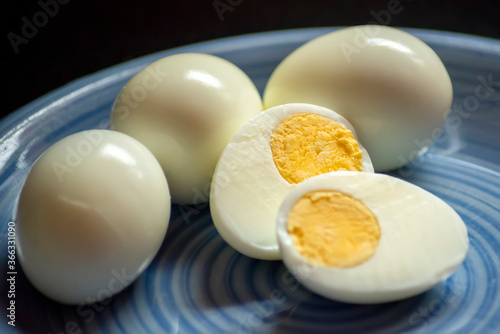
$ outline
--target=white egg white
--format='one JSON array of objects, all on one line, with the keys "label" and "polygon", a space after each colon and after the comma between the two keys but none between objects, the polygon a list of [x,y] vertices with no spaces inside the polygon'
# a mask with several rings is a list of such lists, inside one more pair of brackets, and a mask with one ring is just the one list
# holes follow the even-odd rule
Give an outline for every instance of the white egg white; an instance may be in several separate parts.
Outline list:
[{"label": "white egg white", "polygon": [[[410,297],[428,290],[438,283],[448,278],[462,263],[466,255],[469,243],[466,226],[458,214],[446,203],[436,196],[417,186],[397,178],[382,174],[370,173],[337,172],[325,174],[308,179],[293,189],[284,200],[277,217],[277,234],[284,263],[288,269],[306,287],[320,295],[337,301],[366,304],[388,302]],[[338,268],[319,266],[309,263],[295,248],[286,227],[290,212],[295,204],[305,193],[317,190],[336,190],[352,196],[365,204],[377,218],[381,231],[381,235],[378,247],[374,255],[361,265],[349,268]]]},{"label": "white egg white", "polygon": [[110,127],[133,137],[145,145],[155,156],[166,174],[174,203],[197,204],[208,201],[208,191],[213,171],[220,155],[231,138],[244,123],[263,110],[260,94],[254,84],[242,70],[232,63],[222,58],[208,54],[182,53],[165,57],[152,63],[134,76],[125,86],[116,99],[110,118]]},{"label": "white egg white", "polygon": [[19,261],[28,279],[41,293],[58,302],[69,304],[85,304],[109,298],[131,284],[149,264],[161,246],[168,226],[170,214],[170,197],[167,181],[159,164],[146,147],[136,140],[124,134],[108,130],[90,130],[74,134],[60,140],[45,151],[36,161],[30,171],[21,191],[16,213],[17,243]]},{"label": "white egg white", "polygon": [[268,108],[286,103],[299,102],[316,104],[335,110],[349,120],[356,130],[361,142],[369,153],[376,171],[384,171],[397,168],[411,161],[437,137],[451,106],[453,94],[451,81],[447,71],[439,57],[431,48],[418,38],[402,30],[385,26],[364,25],[345,28],[320,36],[306,43],[287,56],[272,73],[264,92],[264,107]]},{"label": "white egg white", "polygon": [[[268,260],[276,260],[281,258],[275,231],[276,215],[284,197],[296,186],[288,182],[280,174],[275,165],[270,146],[271,135],[276,126],[287,116],[300,113],[311,113],[324,116],[335,121],[351,131],[356,139],[356,132],[350,123],[341,116],[333,111],[319,106],[308,104],[287,104],[268,109],[253,118],[242,127],[231,140],[222,154],[214,173],[211,187],[210,202],[211,215],[218,232],[225,241],[238,251],[253,258]],[[364,172],[374,172],[368,153],[360,144]]]}]

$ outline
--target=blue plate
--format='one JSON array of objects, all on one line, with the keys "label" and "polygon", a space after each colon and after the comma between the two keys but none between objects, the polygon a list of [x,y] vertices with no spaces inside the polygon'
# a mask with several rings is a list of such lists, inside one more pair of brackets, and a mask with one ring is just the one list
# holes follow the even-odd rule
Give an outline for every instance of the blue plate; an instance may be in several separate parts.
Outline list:
[{"label": "blue plate", "polygon": [[[392,174],[410,181],[441,197],[457,211],[468,226],[471,246],[464,264],[447,280],[426,293],[403,301],[380,305],[362,306],[329,301],[307,291],[287,271],[279,261],[258,261],[238,254],[221,239],[213,226],[207,206],[174,207],[166,240],[152,264],[129,288],[108,300],[88,306],[66,306],[51,301],[40,294],[31,286],[17,264],[14,287],[7,283],[10,270],[7,265],[8,222],[12,220],[14,204],[31,165],[42,152],[59,139],[81,130],[106,127],[112,103],[122,87],[136,72],[157,59],[179,52],[205,52],[225,58],[242,68],[254,81],[261,93],[273,69],[290,52],[308,40],[334,30],[334,28],[317,28],[265,33],[230,38],[177,48],[124,63],[73,82],[29,104],[2,120],[0,124],[0,213],[1,233],[0,262],[2,266],[0,305],[4,312],[15,299],[15,327],[10,326],[4,314],[0,322],[0,332],[75,333],[83,332],[140,333],[379,333],[491,333],[500,328],[500,41],[457,34],[411,29],[406,30],[429,44],[441,57],[449,72],[454,86],[454,107],[446,123],[445,131],[425,154]],[[7,295],[10,288],[15,288],[15,297]]]}]

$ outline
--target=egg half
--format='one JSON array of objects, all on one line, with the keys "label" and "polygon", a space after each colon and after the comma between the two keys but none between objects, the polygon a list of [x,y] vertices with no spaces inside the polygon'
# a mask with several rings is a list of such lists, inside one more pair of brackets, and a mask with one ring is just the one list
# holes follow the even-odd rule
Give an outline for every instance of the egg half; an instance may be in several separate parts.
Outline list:
[{"label": "egg half", "polygon": [[282,258],[287,268],[306,287],[320,295],[338,301],[354,303],[377,303],[394,301],[416,295],[425,291],[449,277],[465,258],[469,243],[466,226],[458,214],[440,198],[415,185],[388,175],[373,173],[336,172],[313,177],[296,186],[285,198],[279,210],[276,227]]},{"label": "egg half", "polygon": [[149,264],[161,246],[167,229],[170,213],[170,199],[168,185],[161,167],[146,147],[136,140],[122,133],[106,130],[89,130],[70,135],[51,146],[35,161],[22,188],[16,210],[17,246],[20,263],[28,279],[41,293],[58,302],[69,304],[85,304],[109,298],[131,284]]},{"label": "egg half", "polygon": [[370,158],[365,149],[359,143],[354,129],[343,117],[331,110],[311,104],[287,104],[268,109],[253,118],[243,126],[229,142],[222,154],[214,173],[211,187],[210,202],[211,214],[216,228],[223,239],[239,252],[254,258],[272,260],[281,259],[275,230],[276,215],[283,199],[297,184],[315,175],[341,170],[373,172]]},{"label": "egg half", "polygon": [[450,109],[453,95],[451,80],[445,67],[437,54],[426,44],[416,37],[404,31],[390,27],[374,25],[365,25],[341,29],[318,37],[301,46],[286,57],[273,72],[264,90],[264,107],[269,108],[278,105],[295,102],[316,104],[335,110],[349,121],[355,128],[361,142],[369,153],[376,171],[384,171],[397,168],[408,163],[429,146],[441,133],[441,128]]},{"label": "egg half", "polygon": [[211,177],[220,155],[231,138],[243,124],[262,110],[262,104],[259,92],[248,76],[234,64],[222,58],[208,54],[182,53],[165,57],[150,64],[129,80],[116,99],[110,118],[110,128],[131,136],[143,143],[154,155],[162,167],[168,179],[173,203],[196,204],[208,201]]}]

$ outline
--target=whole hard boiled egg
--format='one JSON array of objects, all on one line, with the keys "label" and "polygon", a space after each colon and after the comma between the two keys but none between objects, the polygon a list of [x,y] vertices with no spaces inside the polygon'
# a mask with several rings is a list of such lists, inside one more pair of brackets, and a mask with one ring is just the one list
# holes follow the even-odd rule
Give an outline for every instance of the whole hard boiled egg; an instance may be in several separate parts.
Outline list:
[{"label": "whole hard boiled egg", "polygon": [[23,186],[17,205],[16,222],[17,232],[16,239],[20,263],[28,279],[41,293],[58,302],[70,304],[85,304],[109,298],[129,285],[149,264],[159,249],[165,236],[170,216],[170,197],[167,181],[159,164],[146,147],[136,140],[122,133],[106,130],[90,130],[74,134],[60,140],[45,151],[34,163]]},{"label": "whole hard boiled egg", "polygon": [[336,172],[313,177],[296,186],[285,198],[277,216],[277,233],[283,260],[287,268],[306,287],[320,295],[338,301],[354,303],[377,303],[395,301],[424,292],[443,280],[447,279],[464,260],[469,244],[466,226],[458,214],[447,204],[436,196],[417,186],[388,175],[372,173]]},{"label": "whole hard boiled egg", "polygon": [[211,186],[210,209],[214,224],[222,238],[239,252],[254,258],[270,260],[280,259],[275,225],[278,209],[288,192],[301,182],[315,175],[342,170],[374,172],[367,151],[359,143],[353,127],[341,116],[329,109],[309,104],[288,104],[271,108],[254,117],[242,127],[230,141],[222,154],[215,170]]},{"label": "whole hard boiled egg", "polygon": [[404,31],[390,27],[374,25],[365,25],[341,29],[318,37],[301,46],[286,57],[273,72],[264,91],[264,108],[293,102],[310,103],[323,106],[334,110],[346,118],[355,128],[361,142],[369,153],[376,171],[385,171],[400,167],[418,156],[419,152],[426,149],[439,134],[452,103],[452,85],[447,71],[438,55],[426,44],[416,37]]},{"label": "whole hard boiled egg", "polygon": [[110,119],[110,128],[132,136],[145,145],[154,155],[162,167],[168,179],[173,203],[194,204],[207,201],[212,174],[218,159],[230,139],[243,124],[262,110],[261,98],[254,84],[242,70],[227,60],[209,54],[184,53],[168,56],[154,62],[135,75],[120,92],[114,104]]}]

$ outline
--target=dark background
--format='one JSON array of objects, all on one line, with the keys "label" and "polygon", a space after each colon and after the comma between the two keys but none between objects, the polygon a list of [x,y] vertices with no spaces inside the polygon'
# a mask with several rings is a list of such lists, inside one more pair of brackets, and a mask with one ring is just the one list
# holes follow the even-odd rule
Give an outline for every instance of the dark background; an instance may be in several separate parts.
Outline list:
[{"label": "dark background", "polygon": [[[264,31],[294,28],[328,26],[343,26],[366,24],[372,21],[392,26],[440,30],[471,34],[493,38],[500,38],[500,7],[495,0],[444,0],[440,1],[408,0],[398,0],[364,1],[349,0],[329,1],[214,0],[184,1],[66,0],[17,1],[9,0],[3,12],[4,45],[6,56],[5,68],[6,86],[3,90],[4,103],[0,113],[0,118],[29,102],[75,79],[130,59],[177,46],[224,37]],[[383,13],[391,8],[399,12],[388,19]]]}]

